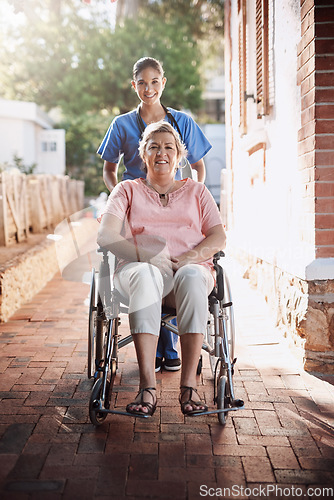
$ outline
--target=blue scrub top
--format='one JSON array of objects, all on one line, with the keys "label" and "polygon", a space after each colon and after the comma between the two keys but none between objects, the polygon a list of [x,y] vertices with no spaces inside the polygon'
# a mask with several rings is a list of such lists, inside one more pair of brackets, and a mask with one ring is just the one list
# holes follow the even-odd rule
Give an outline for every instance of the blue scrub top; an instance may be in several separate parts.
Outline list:
[{"label": "blue scrub top", "polygon": [[[136,114],[136,110],[124,114],[116,117],[112,122],[97,152],[104,160],[113,163],[117,163],[123,153],[124,159],[125,171],[123,175],[123,180],[139,178],[140,177],[145,178],[146,174],[141,170],[142,162],[138,150],[141,133],[138,126]],[[183,112],[168,108],[172,114],[178,125],[188,152],[187,158],[190,164],[195,163],[204,157],[211,148],[211,145],[200,128],[190,116]],[[178,174],[175,178],[182,178]],[[165,120],[168,121],[167,115]]]}]

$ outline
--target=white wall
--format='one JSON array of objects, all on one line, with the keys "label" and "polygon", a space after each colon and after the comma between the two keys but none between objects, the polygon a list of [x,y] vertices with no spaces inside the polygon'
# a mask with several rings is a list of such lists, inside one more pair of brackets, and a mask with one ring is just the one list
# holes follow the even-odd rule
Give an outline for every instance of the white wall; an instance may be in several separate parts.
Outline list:
[{"label": "white wall", "polygon": [[38,140],[37,165],[36,173],[42,173],[58,175],[65,175],[65,130],[59,129],[53,129],[51,130],[41,130],[37,136]]},{"label": "white wall", "polygon": [[[64,174],[65,170],[65,130],[56,130],[52,128],[54,124],[50,117],[46,114],[34,103],[6,100],[0,100],[0,135],[1,139],[0,158],[0,164],[6,164],[13,165],[13,158],[15,155],[22,159],[25,166],[30,166],[35,163],[37,164],[36,173]],[[42,142],[45,140],[57,143],[56,151],[42,151]]]},{"label": "white wall", "polygon": [[[234,210],[229,215],[230,240],[232,244],[260,258],[300,277],[304,276],[306,267],[314,258],[314,246],[304,243],[300,228],[303,212],[301,186],[303,181],[298,166],[297,145],[300,122],[300,88],[296,84],[297,64],[297,45],[300,39],[300,0],[269,0],[273,17],[272,47],[274,96],[272,109],[269,116],[257,119],[256,105],[251,99],[247,101],[248,126],[246,135],[241,137],[239,131],[238,40],[237,0],[232,0],[231,26],[232,30],[232,85],[227,84],[227,114],[232,109],[232,115],[227,117],[227,159],[233,146],[232,159],[233,196],[230,206]],[[247,94],[256,94],[255,51],[255,0],[249,0],[247,15],[248,20],[247,29],[248,45]],[[250,156],[247,151],[260,142],[266,142],[265,170],[263,167],[263,153],[260,151]],[[233,95],[228,96],[230,88]],[[232,130],[228,127],[232,121]]]},{"label": "white wall", "polygon": [[205,184],[218,204],[220,203],[220,194],[221,170],[226,167],[225,156],[225,124],[207,124],[202,126],[203,131],[211,144],[212,148],[204,158],[206,169],[206,175]]}]

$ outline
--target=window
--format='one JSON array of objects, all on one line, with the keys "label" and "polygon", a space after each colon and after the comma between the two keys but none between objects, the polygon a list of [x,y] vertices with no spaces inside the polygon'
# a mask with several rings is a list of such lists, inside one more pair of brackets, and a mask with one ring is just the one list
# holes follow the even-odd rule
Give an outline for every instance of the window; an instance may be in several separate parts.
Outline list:
[{"label": "window", "polygon": [[269,32],[268,0],[256,0],[256,83],[257,113],[258,119],[269,113]]},{"label": "window", "polygon": [[238,38],[239,52],[239,99],[240,121],[239,123],[240,131],[242,135],[246,134],[247,130],[247,101],[246,97],[247,91],[247,51],[246,28],[246,0],[238,0],[239,34]]},{"label": "window", "polygon": [[[238,45],[239,51],[238,55],[239,75],[239,109],[240,113],[239,122],[239,128],[241,135],[247,134],[247,123],[248,119],[247,114],[256,109],[256,114],[257,118],[261,118],[265,115],[269,114],[271,108],[274,104],[275,91],[274,86],[273,45],[274,24],[273,11],[273,0],[255,0],[253,5],[248,5],[247,0],[238,0]],[[254,41],[255,55],[254,60],[249,61],[248,59],[254,52],[249,53],[249,46],[251,46]],[[251,94],[247,92],[247,85],[256,86]],[[252,99],[255,104],[251,107],[247,107],[247,103],[248,99]],[[255,12],[251,9],[254,5]],[[251,19],[248,18],[251,13]]]},{"label": "window", "polygon": [[56,152],[57,150],[57,142],[53,141],[51,142],[43,141],[41,144],[42,153],[43,152],[48,152],[48,151],[52,152]]}]

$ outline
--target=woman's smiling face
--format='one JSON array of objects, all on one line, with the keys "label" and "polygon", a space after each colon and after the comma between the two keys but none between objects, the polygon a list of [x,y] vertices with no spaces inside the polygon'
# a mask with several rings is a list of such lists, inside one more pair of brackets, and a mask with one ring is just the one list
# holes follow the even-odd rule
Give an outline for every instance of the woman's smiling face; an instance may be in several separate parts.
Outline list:
[{"label": "woman's smiling face", "polygon": [[174,177],[177,165],[178,165],[179,157],[174,136],[168,132],[157,132],[150,138],[146,146],[144,157],[144,159],[147,169],[148,176],[156,177],[162,175],[170,175],[171,179]]},{"label": "woman's smiling face", "polygon": [[132,85],[136,92],[140,100],[145,104],[149,104],[149,105],[157,103],[159,101],[165,86],[166,78],[161,75],[159,71],[151,67],[148,67],[140,72],[139,72],[136,80],[132,81]]}]

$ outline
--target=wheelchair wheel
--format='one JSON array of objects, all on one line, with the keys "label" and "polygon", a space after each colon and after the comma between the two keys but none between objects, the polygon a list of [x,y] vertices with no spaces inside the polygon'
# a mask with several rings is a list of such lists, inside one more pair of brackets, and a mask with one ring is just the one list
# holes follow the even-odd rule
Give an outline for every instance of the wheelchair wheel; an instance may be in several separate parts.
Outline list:
[{"label": "wheelchair wheel", "polygon": [[[95,339],[95,369],[102,364],[104,357],[104,347],[106,339],[105,323],[104,318],[104,312],[102,302],[98,292],[97,301],[96,316]],[[101,372],[96,372],[96,376],[99,377]]]},{"label": "wheelchair wheel", "polygon": [[[212,350],[214,347],[215,338],[214,331],[214,319],[212,314],[210,314],[208,320],[206,332],[206,340]],[[218,358],[214,355],[210,355],[209,358],[210,365],[212,374],[214,377],[216,363]]]},{"label": "wheelchair wheel", "polygon": [[231,290],[229,281],[225,272],[224,274],[224,297],[220,304],[220,309],[224,312],[225,328],[228,342],[230,359],[232,363],[234,359],[235,343],[235,329],[234,314],[232,298]]},{"label": "wheelchair wheel", "polygon": [[96,290],[95,273],[95,269],[93,269],[91,282],[89,304],[89,312],[88,335],[88,379],[92,378],[95,372],[95,339],[96,317]]},{"label": "wheelchair wheel", "polygon": [[101,369],[98,373],[102,377],[97,379],[92,389],[89,405],[89,414],[91,422],[96,426],[101,425],[107,416],[107,413],[96,411],[100,407],[103,390],[104,385],[105,387],[105,394],[103,408],[107,410],[110,408],[110,402],[114,383],[117,371],[117,355],[118,347],[117,343],[118,333],[118,323],[119,319],[117,318],[108,321],[108,331],[107,336],[103,334],[103,346],[101,343],[102,354],[97,359],[101,359],[100,365]]},{"label": "wheelchair wheel", "polygon": [[[102,391],[103,379],[99,378],[95,383],[92,390],[90,399],[89,404],[89,416],[91,421],[93,425],[98,426],[102,424],[107,417],[107,413],[104,413],[96,411],[96,408],[98,408],[100,403],[101,395]],[[109,393],[109,387],[107,381],[106,393]]]},{"label": "wheelchair wheel", "polygon": [[112,392],[117,371],[118,359],[118,344],[117,346],[118,332],[119,320],[117,318],[112,320],[111,330],[112,342],[110,356],[109,367],[109,371],[107,377],[107,385],[108,387],[106,391],[106,408],[110,400]]},{"label": "wheelchair wheel", "polygon": [[[229,407],[229,401],[228,380],[226,375],[220,375],[217,380],[217,410],[226,409]],[[220,425],[225,425],[227,420],[228,412],[222,412],[217,414]]]},{"label": "wheelchair wheel", "polygon": [[89,379],[93,377],[98,378],[99,374],[97,367],[100,362],[103,358],[104,344],[104,335],[103,307],[99,293],[96,293],[96,286],[95,271],[93,268],[92,275],[89,306],[88,341],[88,372],[87,374]]},{"label": "wheelchair wheel", "polygon": [[[219,303],[219,328],[220,336],[222,337],[225,328],[229,350],[229,357],[232,364],[234,357],[235,333],[234,314],[231,291],[229,281],[225,272],[224,275],[224,298]],[[214,319],[213,314],[210,314],[208,320],[206,335],[206,339],[212,350],[215,345]],[[214,355],[210,355],[209,358],[212,375],[214,376],[218,358]]]}]

